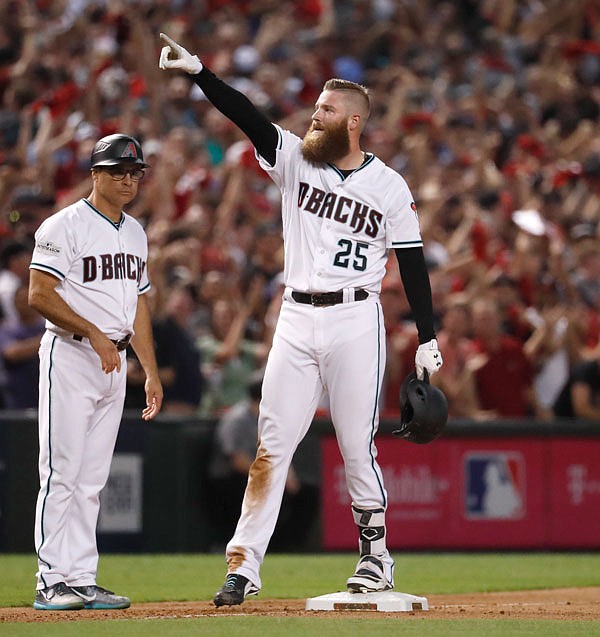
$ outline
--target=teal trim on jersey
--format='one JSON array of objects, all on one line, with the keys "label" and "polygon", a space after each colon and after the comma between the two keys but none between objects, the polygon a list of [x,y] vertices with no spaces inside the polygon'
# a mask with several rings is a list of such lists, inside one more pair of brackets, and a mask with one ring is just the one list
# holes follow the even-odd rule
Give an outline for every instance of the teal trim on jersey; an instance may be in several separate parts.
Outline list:
[{"label": "teal trim on jersey", "polygon": [[367,153],[367,158],[359,167],[355,169],[346,177],[343,172],[334,165],[335,164],[328,163],[326,164],[330,167],[340,176],[343,181],[348,177],[364,168],[374,161],[375,157],[373,154]]},{"label": "teal trim on jersey", "polygon": [[375,469],[375,458],[373,455],[373,448],[375,433],[376,433],[375,426],[376,416],[378,408],[380,386],[381,364],[381,307],[379,303],[375,304],[377,315],[377,324],[378,328],[377,333],[378,348],[377,353],[377,368],[376,391],[371,424],[371,432],[369,450],[371,457],[371,465],[380,487],[384,510],[387,506],[387,501],[384,487],[378,473]]},{"label": "teal trim on jersey", "polygon": [[[49,459],[48,463],[50,468],[47,484],[46,493],[45,493],[40,516],[40,522],[41,540],[39,549],[37,550],[37,554],[39,561],[44,563],[50,570],[52,567],[48,562],[41,557],[40,553],[44,544],[45,539],[44,528],[44,521],[46,501],[49,495],[52,476],[53,475],[52,456],[52,446],[51,435],[52,431],[51,404],[52,376],[51,378],[52,366],[52,356],[57,338],[55,335],[53,338],[49,356],[50,360],[48,371],[48,449]],[[46,588],[48,585],[44,578],[43,574],[39,574]]]},{"label": "teal trim on jersey", "polygon": [[118,223],[113,222],[113,221],[96,208],[85,198],[83,198],[83,201],[97,214],[111,224],[111,226],[118,230],[123,225],[125,218],[124,214],[121,210],[121,217]]},{"label": "teal trim on jersey", "polygon": [[30,268],[46,271],[51,274],[56,274],[62,281],[66,278],[64,274],[58,270],[50,266],[36,262],[30,262]]}]

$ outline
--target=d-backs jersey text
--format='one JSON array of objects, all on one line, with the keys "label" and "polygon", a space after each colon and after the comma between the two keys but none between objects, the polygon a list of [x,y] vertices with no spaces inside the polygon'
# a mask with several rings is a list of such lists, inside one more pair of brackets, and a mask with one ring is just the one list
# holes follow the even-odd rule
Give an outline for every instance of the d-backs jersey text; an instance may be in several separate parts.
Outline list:
[{"label": "d-backs jersey text", "polygon": [[[150,289],[146,267],[148,249],[146,236],[140,224],[130,215],[122,213],[120,223],[114,223],[84,198],[44,220],[35,235],[35,246],[30,267],[49,273],[60,280],[56,291],[76,313],[97,325],[100,330],[111,338],[132,334],[137,305],[137,295]],[[45,327],[59,334],[64,332],[48,320]]]},{"label": "d-backs jersey text", "polygon": [[346,178],[335,166],[328,164],[314,164],[303,159],[301,152],[301,139],[292,133],[277,127],[280,136],[275,166],[270,166],[262,157],[258,156],[259,163],[281,189],[283,230],[286,253],[284,276],[285,284],[295,290],[315,292],[333,291],[348,288],[363,288],[379,294],[390,248],[419,247],[423,246],[415,204],[408,186],[402,177],[371,154],[364,163]]}]

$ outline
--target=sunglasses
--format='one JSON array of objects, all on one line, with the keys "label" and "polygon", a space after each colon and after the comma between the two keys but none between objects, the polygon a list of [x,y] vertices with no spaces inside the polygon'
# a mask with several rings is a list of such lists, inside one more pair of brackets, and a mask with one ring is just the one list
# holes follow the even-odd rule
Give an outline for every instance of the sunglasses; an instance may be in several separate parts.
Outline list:
[{"label": "sunglasses", "polygon": [[110,175],[113,180],[117,181],[121,181],[125,179],[128,174],[133,181],[139,181],[143,178],[145,174],[145,170],[141,168],[126,168],[119,166],[112,168],[105,168],[104,170]]}]

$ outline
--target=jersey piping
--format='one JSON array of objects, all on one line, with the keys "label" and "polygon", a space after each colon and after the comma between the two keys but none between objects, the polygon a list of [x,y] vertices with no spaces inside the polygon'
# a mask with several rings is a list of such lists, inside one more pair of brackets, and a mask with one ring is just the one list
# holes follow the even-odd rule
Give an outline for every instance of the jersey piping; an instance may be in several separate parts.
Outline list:
[{"label": "jersey piping", "polygon": [[46,271],[47,272],[58,277],[62,281],[67,277],[63,273],[56,269],[50,266],[36,262],[31,262],[30,267],[34,269]]},{"label": "jersey piping", "polygon": [[[46,494],[45,492],[42,508],[40,525],[41,541],[37,553],[39,560],[45,564],[49,568],[53,568],[48,562],[41,557],[41,552],[45,541],[44,524],[44,517],[47,499],[49,495],[52,477],[53,477],[52,452],[52,402],[51,398],[52,394],[52,357],[57,337],[53,337],[49,358],[50,360],[48,371],[48,459],[49,473],[47,483]],[[43,575],[40,576],[46,587],[48,586],[44,579]]]},{"label": "jersey piping", "polygon": [[121,210],[121,217],[119,222],[115,223],[109,218],[96,208],[85,198],[83,198],[83,201],[97,214],[104,219],[113,227],[118,231],[124,223],[125,219],[125,216]]},{"label": "jersey piping", "polygon": [[376,461],[373,452],[374,437],[376,432],[375,421],[378,409],[381,368],[381,307],[379,303],[376,303],[375,306],[377,314],[377,339],[378,343],[377,352],[377,375],[375,397],[373,408],[373,413],[371,423],[371,432],[369,446],[369,451],[371,459],[371,466],[376,477],[380,489],[384,510],[387,506],[387,501],[384,488],[376,468]]},{"label": "jersey piping", "polygon": [[369,153],[367,158],[360,166],[353,170],[350,174],[346,176],[341,170],[331,163],[326,164],[335,171],[341,178],[343,180],[355,173],[360,171],[374,161],[374,155]]}]

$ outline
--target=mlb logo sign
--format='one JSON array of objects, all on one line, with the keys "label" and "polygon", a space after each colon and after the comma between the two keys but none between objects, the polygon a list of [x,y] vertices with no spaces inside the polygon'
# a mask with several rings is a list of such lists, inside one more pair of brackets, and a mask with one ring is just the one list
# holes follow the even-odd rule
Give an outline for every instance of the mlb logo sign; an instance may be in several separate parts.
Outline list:
[{"label": "mlb logo sign", "polygon": [[522,518],[525,512],[525,463],[522,455],[517,452],[499,452],[467,453],[464,463],[465,487],[465,514],[468,519],[493,520],[497,519],[514,520]]}]

